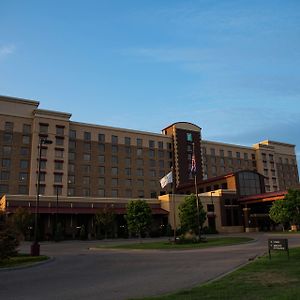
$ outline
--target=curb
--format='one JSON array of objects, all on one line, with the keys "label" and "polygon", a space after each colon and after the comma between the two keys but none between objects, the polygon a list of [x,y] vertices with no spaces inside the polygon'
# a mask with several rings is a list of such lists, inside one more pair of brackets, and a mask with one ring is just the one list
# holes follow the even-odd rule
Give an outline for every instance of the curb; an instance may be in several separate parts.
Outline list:
[{"label": "curb", "polygon": [[0,268],[0,272],[9,271],[13,271],[18,270],[31,268],[39,266],[53,262],[55,259],[55,257],[48,257],[50,258],[43,261],[33,263],[29,264],[27,264],[19,266],[3,268]]}]

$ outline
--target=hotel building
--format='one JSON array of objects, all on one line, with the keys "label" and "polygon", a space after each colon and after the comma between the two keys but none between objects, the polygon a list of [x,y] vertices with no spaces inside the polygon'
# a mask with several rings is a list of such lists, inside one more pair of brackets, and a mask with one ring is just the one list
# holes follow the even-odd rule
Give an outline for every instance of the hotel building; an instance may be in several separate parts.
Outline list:
[{"label": "hotel building", "polygon": [[[179,122],[164,128],[161,133],[155,133],[82,123],[72,121],[70,113],[39,109],[39,102],[30,100],[0,96],[0,196],[6,196],[6,211],[13,202],[18,200],[20,205],[33,208],[37,190],[38,172],[40,176],[40,184],[41,206],[50,212],[54,205],[56,197],[60,198],[60,213],[66,213],[67,209],[83,208],[96,209],[102,207],[103,203],[112,203],[120,209],[120,214],[124,213],[125,205],[130,199],[145,198],[152,205],[152,209],[158,214],[165,215],[169,213],[161,208],[158,197],[171,191],[170,185],[162,190],[158,181],[173,168],[176,192],[180,193],[183,187],[192,183],[194,179],[189,172],[193,153],[197,163],[197,178],[200,183],[212,178],[243,170],[255,171],[263,175],[266,192],[284,190],[299,185],[298,171],[294,145],[266,140],[249,147],[202,140],[201,128],[191,123]],[[215,188],[206,184],[201,192],[209,192]],[[41,139],[51,141],[51,144],[43,144],[39,147]]]}]

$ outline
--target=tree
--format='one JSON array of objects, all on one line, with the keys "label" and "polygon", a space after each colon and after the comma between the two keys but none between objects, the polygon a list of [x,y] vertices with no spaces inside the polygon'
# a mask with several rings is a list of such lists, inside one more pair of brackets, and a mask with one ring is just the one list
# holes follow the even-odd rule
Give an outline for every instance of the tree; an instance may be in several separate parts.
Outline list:
[{"label": "tree", "polygon": [[96,224],[97,230],[97,232],[99,235],[101,228],[102,230],[103,228],[105,240],[108,236],[108,234],[113,232],[114,230],[115,214],[112,206],[108,206],[106,205],[103,209],[99,210],[95,215],[94,219]]},{"label": "tree", "polygon": [[33,220],[31,212],[28,209],[19,207],[20,208],[17,208],[12,218],[12,221],[14,225],[18,231],[22,236],[24,238],[26,237],[29,231],[29,229],[32,224]]},{"label": "tree", "polygon": [[273,203],[271,209],[270,207],[269,215],[271,219],[272,220],[276,223],[278,223],[282,225],[284,231],[284,224],[288,222],[289,222],[290,218],[287,206],[285,200],[278,200],[274,202]]},{"label": "tree", "polygon": [[151,209],[149,205],[146,201],[142,200],[133,200],[128,203],[126,209],[126,213],[125,217],[127,222],[128,230],[132,233],[138,235],[140,239],[142,233],[144,233],[148,230],[152,222],[152,214]]},{"label": "tree", "polygon": [[270,209],[269,215],[270,217],[274,222],[282,224],[284,227],[284,224],[289,222],[291,225],[295,225],[300,223],[300,190],[296,190],[290,189],[286,195],[285,196],[283,200],[278,200],[274,202],[273,203],[271,208]]},{"label": "tree", "polygon": [[17,248],[19,244],[19,236],[15,228],[12,223],[6,220],[6,216],[2,213],[0,213],[0,260],[2,260],[13,256],[17,254]]},{"label": "tree", "polygon": [[199,224],[201,229],[202,229],[204,223],[206,219],[206,214],[200,201],[199,202],[199,223],[198,222],[197,201],[197,197],[193,194],[189,195],[184,198],[184,202],[181,203],[179,207],[179,216],[182,230],[185,232],[191,231],[196,234],[198,233],[198,224]]}]

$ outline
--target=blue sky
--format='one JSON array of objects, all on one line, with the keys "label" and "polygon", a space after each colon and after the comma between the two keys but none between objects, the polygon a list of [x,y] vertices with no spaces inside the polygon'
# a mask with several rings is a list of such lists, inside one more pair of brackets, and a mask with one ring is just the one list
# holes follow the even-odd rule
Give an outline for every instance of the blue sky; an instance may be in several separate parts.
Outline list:
[{"label": "blue sky", "polygon": [[300,155],[300,1],[281,0],[249,1],[153,1],[54,1],[24,1],[2,0],[0,4],[0,94],[39,100],[42,108],[70,112],[73,120],[92,123],[157,132],[171,123],[178,121],[190,121],[203,128],[203,138],[211,140],[249,145],[264,139],[271,139],[295,144]]}]

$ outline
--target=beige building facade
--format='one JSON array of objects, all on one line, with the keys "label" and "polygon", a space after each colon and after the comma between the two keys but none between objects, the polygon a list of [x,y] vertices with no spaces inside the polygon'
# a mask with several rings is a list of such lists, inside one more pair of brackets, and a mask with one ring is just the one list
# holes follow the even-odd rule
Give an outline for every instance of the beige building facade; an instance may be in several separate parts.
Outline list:
[{"label": "beige building facade", "polygon": [[170,185],[161,190],[159,179],[169,172],[170,168],[174,165],[176,187],[194,181],[189,172],[191,165],[193,150],[197,163],[197,175],[199,180],[205,179],[240,170],[254,170],[265,176],[266,191],[273,191],[290,188],[299,183],[298,171],[294,145],[271,141],[264,141],[249,147],[202,140],[200,127],[186,122],[179,122],[162,129],[162,134],[75,122],[71,120],[71,114],[62,112],[39,109],[39,102],[30,100],[0,96],[0,194],[35,196],[36,192],[39,161],[39,144],[41,139],[51,140],[52,144],[43,144],[41,151],[40,194],[50,196],[75,197],[124,198],[131,199],[140,198],[153,199],[171,191]]}]

